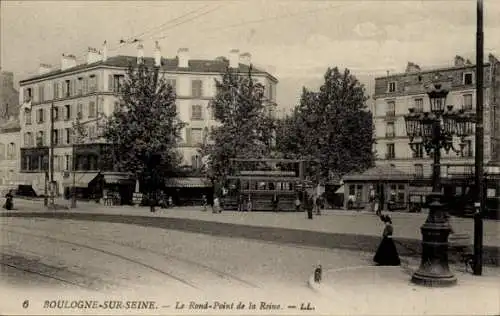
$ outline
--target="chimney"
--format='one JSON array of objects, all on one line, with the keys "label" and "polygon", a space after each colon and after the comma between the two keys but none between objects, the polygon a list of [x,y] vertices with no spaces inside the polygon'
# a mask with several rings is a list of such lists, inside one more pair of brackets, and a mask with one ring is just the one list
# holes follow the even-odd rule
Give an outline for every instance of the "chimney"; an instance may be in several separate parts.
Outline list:
[{"label": "chimney", "polygon": [[143,44],[139,44],[137,48],[137,64],[140,64],[144,62],[144,49]]},{"label": "chimney", "polygon": [[50,72],[52,69],[53,68],[52,65],[41,63],[40,62],[38,74],[44,74]]},{"label": "chimney", "polygon": [[155,44],[154,56],[155,64],[156,67],[160,67],[161,65],[161,49],[159,45],[158,41],[156,41]]},{"label": "chimney", "polygon": [[61,65],[61,70],[63,70],[71,68],[76,66],[77,65],[75,56],[70,54],[62,54]]},{"label": "chimney", "polygon": [[237,49],[232,49],[229,53],[229,67],[232,68],[239,68],[239,50]]},{"label": "chimney", "polygon": [[87,64],[90,64],[98,62],[102,60],[101,53],[98,49],[92,47],[88,47],[87,56]]},{"label": "chimney", "polygon": [[240,54],[240,60],[239,58],[240,63],[241,63],[248,66],[251,64],[251,54],[247,52]]},{"label": "chimney", "polygon": [[106,61],[108,56],[107,41],[105,40],[102,47],[102,61]]},{"label": "chimney", "polygon": [[405,72],[407,73],[411,73],[420,72],[421,70],[420,66],[419,65],[412,62],[408,62],[407,65]]},{"label": "chimney", "polygon": [[465,61],[464,58],[458,55],[456,55],[454,59],[454,66],[457,67],[461,67],[465,65]]},{"label": "chimney", "polygon": [[179,48],[178,51],[177,55],[178,61],[178,67],[181,68],[188,68],[189,66],[189,49],[187,48]]}]

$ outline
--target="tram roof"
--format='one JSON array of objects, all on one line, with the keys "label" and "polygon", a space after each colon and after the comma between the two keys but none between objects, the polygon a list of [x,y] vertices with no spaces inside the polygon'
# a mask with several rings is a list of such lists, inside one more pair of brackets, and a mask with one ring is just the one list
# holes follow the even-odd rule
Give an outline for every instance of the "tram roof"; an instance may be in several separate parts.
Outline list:
[{"label": "tram roof", "polygon": [[298,177],[285,177],[287,176],[282,177],[258,176],[228,176],[227,179],[231,179],[248,180],[267,181],[300,181],[302,180]]},{"label": "tram roof", "polygon": [[255,158],[231,158],[230,161],[249,162],[277,162],[294,163],[308,161],[313,161],[313,159],[289,159],[269,158],[261,158],[263,159]]}]

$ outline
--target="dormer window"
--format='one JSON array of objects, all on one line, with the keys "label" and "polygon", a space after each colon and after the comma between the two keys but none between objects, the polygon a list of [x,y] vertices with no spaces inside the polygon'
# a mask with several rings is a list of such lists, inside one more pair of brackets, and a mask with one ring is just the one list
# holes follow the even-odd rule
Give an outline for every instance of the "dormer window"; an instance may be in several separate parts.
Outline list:
[{"label": "dormer window", "polygon": [[464,73],[463,76],[463,84],[466,85],[472,85],[473,83],[473,73],[471,72],[467,73]]},{"label": "dormer window", "polygon": [[395,92],[396,90],[396,82],[389,82],[388,87],[388,92]]}]

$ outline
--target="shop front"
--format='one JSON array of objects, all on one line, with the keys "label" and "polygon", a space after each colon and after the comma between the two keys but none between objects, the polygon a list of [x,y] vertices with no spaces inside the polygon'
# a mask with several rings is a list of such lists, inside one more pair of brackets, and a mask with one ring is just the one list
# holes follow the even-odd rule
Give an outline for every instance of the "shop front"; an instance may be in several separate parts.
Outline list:
[{"label": "shop front", "polygon": [[363,172],[348,174],[343,177],[344,209],[372,210],[373,204],[373,197],[379,197],[380,209],[384,211],[409,210],[409,184],[411,176],[394,167],[387,165],[381,165],[370,168]]}]

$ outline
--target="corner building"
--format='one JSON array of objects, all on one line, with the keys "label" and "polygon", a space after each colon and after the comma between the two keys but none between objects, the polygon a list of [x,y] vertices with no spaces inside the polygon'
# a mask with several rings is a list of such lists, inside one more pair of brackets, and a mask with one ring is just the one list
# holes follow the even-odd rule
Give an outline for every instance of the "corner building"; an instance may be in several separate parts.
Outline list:
[{"label": "corner building", "polygon": [[[453,105],[453,109],[462,109],[476,113],[476,66],[460,56],[456,56],[452,67],[421,70],[419,66],[413,63],[408,63],[405,73],[393,74],[375,79],[375,92],[373,109],[376,142],[374,146],[376,153],[376,166],[391,166],[409,175],[409,190],[405,193],[398,192],[398,187],[389,180],[384,184],[384,193],[387,202],[393,195],[400,203],[410,204],[413,198],[423,198],[431,189],[432,165],[432,159],[425,153],[425,149],[421,147],[414,153],[410,148],[406,130],[404,116],[409,113],[408,109],[412,107],[421,112],[430,111],[430,100],[426,93],[425,86],[433,80],[437,75],[451,83],[451,88],[446,100],[446,105]],[[484,68],[484,160],[485,164],[498,161],[500,148],[500,115],[498,107],[500,99],[500,63],[496,57],[490,54]],[[474,178],[475,134],[465,138],[463,153],[459,155],[451,151],[447,153],[442,149],[441,166],[441,177],[445,192],[454,195],[461,195],[473,184]],[[488,197],[498,197],[499,191],[498,185],[492,184],[488,191]],[[459,148],[459,139],[455,136],[455,148]]]},{"label": "corner building", "polygon": [[[211,127],[217,124],[208,106],[210,100],[215,96],[216,90],[215,79],[220,79],[228,66],[242,73],[249,73],[250,53],[240,54],[238,50],[231,50],[228,57],[219,57],[213,60],[189,59],[189,49],[183,48],[178,50],[178,55],[173,58],[162,58],[160,50],[157,46],[153,57],[144,57],[142,44],[138,47],[137,56],[107,56],[107,48],[104,44],[102,51],[89,48],[86,63],[77,65],[76,56],[63,54],[61,61],[61,68],[54,70],[52,66],[41,64],[38,75],[20,82],[20,102],[22,106],[20,115],[22,144],[20,166],[27,185],[31,185],[37,196],[44,193],[46,180],[51,172],[50,159],[51,126],[50,113],[52,106],[54,110],[53,129],[54,160],[53,169],[54,179],[59,194],[66,192],[71,183],[69,173],[75,168],[77,174],[76,187],[87,189],[98,173],[104,174],[105,181],[116,182],[131,180],[124,174],[112,173],[113,167],[103,165],[102,155],[106,148],[105,141],[99,137],[99,122],[103,116],[110,116],[118,106],[120,92],[128,66],[142,62],[151,67],[155,65],[160,65],[160,75],[165,77],[175,90],[178,115],[187,125],[182,132],[182,140],[179,144],[179,151],[183,154],[184,165],[197,169],[201,167],[201,158],[198,153],[198,149]],[[252,67],[253,76],[266,87],[266,98],[270,104],[275,105],[277,79],[265,71]],[[76,144],[73,156],[73,131],[72,126],[79,114],[88,134],[83,144]]]}]

